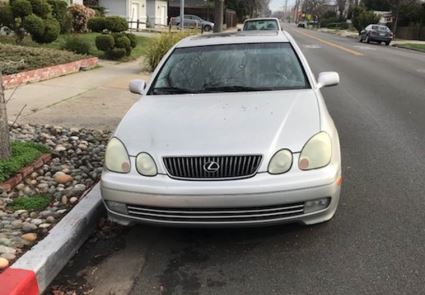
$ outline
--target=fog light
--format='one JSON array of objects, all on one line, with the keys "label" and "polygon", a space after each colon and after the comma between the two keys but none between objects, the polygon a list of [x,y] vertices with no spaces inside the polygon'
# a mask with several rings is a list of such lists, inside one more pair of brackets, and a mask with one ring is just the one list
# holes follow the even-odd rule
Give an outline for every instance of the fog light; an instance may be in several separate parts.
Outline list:
[{"label": "fog light", "polygon": [[107,207],[112,211],[123,214],[128,214],[127,208],[126,204],[112,201],[106,201]]},{"label": "fog light", "polygon": [[304,205],[304,213],[309,213],[317,211],[322,210],[328,207],[330,202],[330,198],[325,198],[321,199],[313,200],[310,201],[306,201]]}]

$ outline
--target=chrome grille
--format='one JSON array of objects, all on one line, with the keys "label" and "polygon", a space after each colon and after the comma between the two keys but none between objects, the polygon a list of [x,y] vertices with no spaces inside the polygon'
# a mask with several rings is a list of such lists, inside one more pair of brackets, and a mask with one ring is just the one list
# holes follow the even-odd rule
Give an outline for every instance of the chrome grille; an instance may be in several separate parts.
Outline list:
[{"label": "chrome grille", "polygon": [[170,208],[152,207],[133,205],[127,205],[128,213],[132,217],[155,221],[165,221],[189,223],[212,223],[217,224],[227,222],[233,222],[266,221],[277,220],[302,215],[304,211],[304,202],[299,202],[297,203],[285,204],[270,206],[238,208]]},{"label": "chrome grille", "polygon": [[[164,157],[164,163],[169,175],[174,178],[181,179],[208,180],[233,179],[247,178],[253,176],[257,171],[261,162],[262,156],[260,155],[234,155],[230,156],[204,156],[182,157]],[[215,163],[211,167],[211,163]]]}]

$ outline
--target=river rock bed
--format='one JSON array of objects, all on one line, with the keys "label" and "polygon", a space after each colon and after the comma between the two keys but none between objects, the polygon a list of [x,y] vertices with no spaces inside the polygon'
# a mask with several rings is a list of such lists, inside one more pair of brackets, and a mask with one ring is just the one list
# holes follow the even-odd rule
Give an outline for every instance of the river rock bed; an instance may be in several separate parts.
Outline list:
[{"label": "river rock bed", "polygon": [[[105,148],[110,136],[110,132],[96,130],[72,128],[65,128],[58,126],[25,124],[10,126],[11,140],[30,141],[47,145],[52,151],[52,159],[50,163],[44,165],[26,178],[11,191],[6,193],[0,186],[0,270],[8,266],[21,254],[43,236],[78,202],[80,197],[84,195],[85,191],[96,183],[101,176]],[[14,212],[8,205],[21,196],[32,196],[41,194],[51,197],[51,202],[48,207],[40,211],[18,210]]]}]

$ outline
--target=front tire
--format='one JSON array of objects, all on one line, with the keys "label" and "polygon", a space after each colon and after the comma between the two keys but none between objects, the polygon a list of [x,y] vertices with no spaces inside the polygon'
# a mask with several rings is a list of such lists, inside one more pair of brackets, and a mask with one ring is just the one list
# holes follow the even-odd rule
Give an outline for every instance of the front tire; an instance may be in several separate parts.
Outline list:
[{"label": "front tire", "polygon": [[370,44],[370,41],[369,36],[366,36],[365,42],[369,44]]},{"label": "front tire", "polygon": [[205,25],[203,30],[206,32],[212,31],[210,30],[212,29],[210,25]]},{"label": "front tire", "polygon": [[391,41],[388,41],[384,43],[386,44],[384,45],[389,46]]}]

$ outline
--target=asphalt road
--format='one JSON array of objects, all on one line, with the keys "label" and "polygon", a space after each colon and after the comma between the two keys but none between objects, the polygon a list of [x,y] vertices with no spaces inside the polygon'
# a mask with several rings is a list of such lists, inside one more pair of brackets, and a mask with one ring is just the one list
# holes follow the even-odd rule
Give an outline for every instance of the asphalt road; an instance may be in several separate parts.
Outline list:
[{"label": "asphalt road", "polygon": [[[310,227],[290,225],[251,229],[180,229],[137,226],[122,236],[128,243],[121,251],[143,245],[143,267],[133,274],[134,282],[130,294],[360,294],[424,294],[425,290],[425,54],[373,44],[362,44],[355,40],[296,28],[288,28],[306,56],[315,74],[330,70],[340,72],[341,85],[323,90],[328,107],[339,131],[342,148],[344,182],[340,207],[334,219],[328,223]],[[129,261],[119,261],[117,267],[124,266],[137,255],[127,255]],[[102,282],[119,280],[119,272],[115,276],[105,277]]]}]

